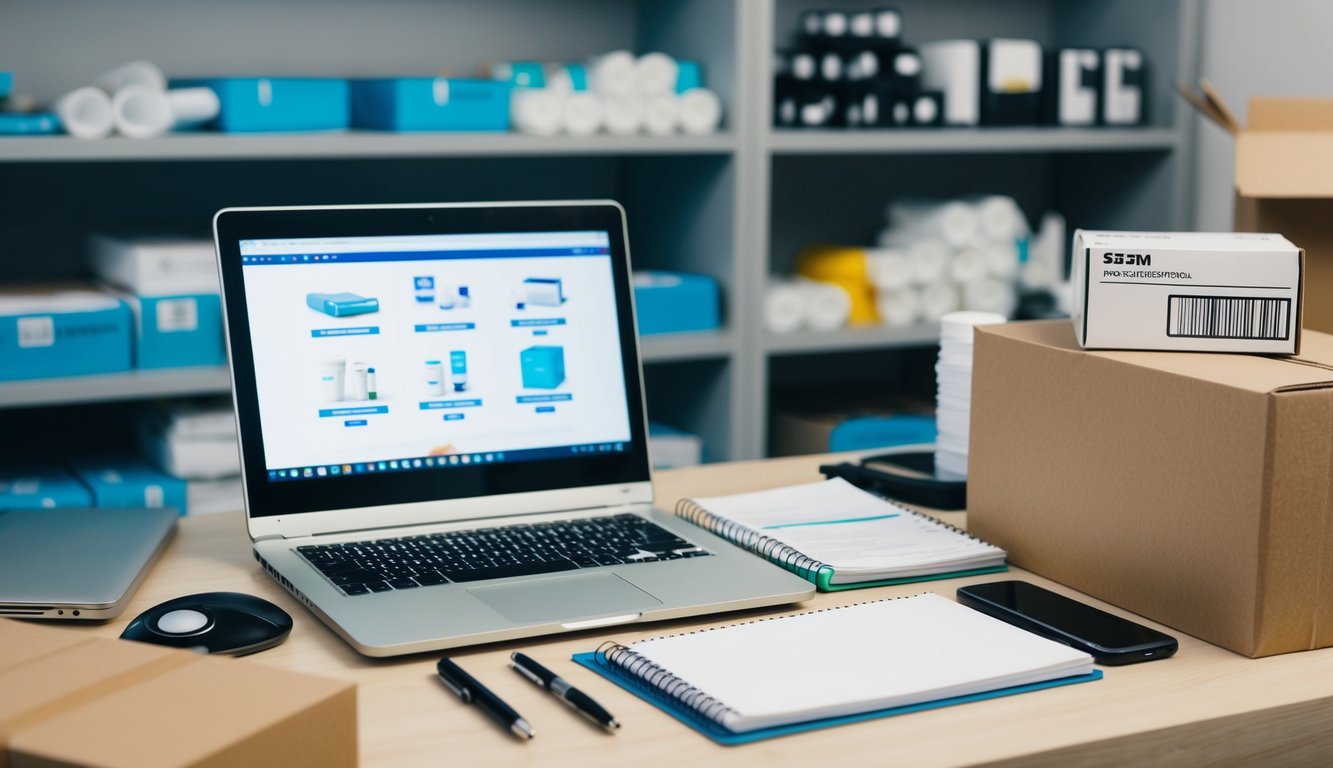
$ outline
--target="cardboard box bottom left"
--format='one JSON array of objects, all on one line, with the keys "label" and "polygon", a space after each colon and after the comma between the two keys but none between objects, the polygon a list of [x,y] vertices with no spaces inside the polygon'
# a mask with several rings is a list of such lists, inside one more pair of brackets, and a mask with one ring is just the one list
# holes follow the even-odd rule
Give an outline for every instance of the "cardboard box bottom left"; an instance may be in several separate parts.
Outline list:
[{"label": "cardboard box bottom left", "polygon": [[134,642],[91,637],[81,632],[0,618],[0,768],[53,768],[57,766],[215,767],[226,766],[356,766],[358,758],[356,689],[355,684],[276,669],[251,661],[206,656]]}]

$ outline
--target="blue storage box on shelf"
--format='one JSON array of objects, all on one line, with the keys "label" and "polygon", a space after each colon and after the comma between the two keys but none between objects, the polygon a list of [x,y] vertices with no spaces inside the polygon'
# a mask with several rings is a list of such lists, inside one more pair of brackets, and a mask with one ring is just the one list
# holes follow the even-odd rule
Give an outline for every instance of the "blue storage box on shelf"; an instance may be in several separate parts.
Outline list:
[{"label": "blue storage box on shelf", "polygon": [[0,135],[47,135],[59,133],[62,127],[59,119],[55,114],[45,113],[10,113],[0,115]]},{"label": "blue storage box on shelf", "polygon": [[220,365],[225,362],[221,308],[214,251],[212,241],[160,236],[118,236],[96,235],[89,240],[92,269],[102,279],[124,291],[118,294],[134,313],[134,367],[142,369]]},{"label": "blue storage box on shelf", "polygon": [[0,472],[0,510],[11,509],[35,509],[65,507],[86,507],[92,505],[92,497],[87,488],[72,476],[53,466],[38,465],[26,467],[10,467]]},{"label": "blue storage box on shelf", "polygon": [[345,79],[284,77],[270,78],[243,77],[221,77],[172,81],[172,87],[209,87],[218,95],[220,109],[218,117],[206,125],[228,133],[262,132],[297,132],[345,130],[350,126],[349,82]]},{"label": "blue storage box on shelf", "polygon": [[934,443],[937,435],[936,422],[933,416],[906,414],[853,417],[834,426],[829,438],[828,451],[833,452],[872,449],[898,446]]},{"label": "blue storage box on shelf", "polygon": [[6,71],[0,71],[0,99],[7,98],[10,94],[13,83],[13,77],[12,72]]},{"label": "blue storage box on shelf", "polygon": [[82,284],[52,284],[0,289],[0,381],[84,375],[127,371],[131,362],[131,311],[124,301]]},{"label": "blue storage box on shelf", "polygon": [[74,473],[91,491],[95,507],[104,508],[152,507],[157,508],[174,508],[181,516],[187,513],[187,485],[185,481],[158,471],[141,460],[132,458],[88,458],[73,462]]},{"label": "blue storage box on shelf", "polygon": [[696,274],[656,271],[638,271],[632,276],[639,334],[644,335],[679,332],[713,330],[720,326],[720,303],[718,282],[712,278]]},{"label": "blue storage box on shelf", "polygon": [[411,132],[418,131],[468,131],[503,132],[509,129],[510,87],[508,83],[485,80],[415,77],[356,80],[351,83],[352,125],[358,128]]},{"label": "blue storage box on shelf", "polygon": [[134,366],[139,369],[154,369],[197,366],[217,366],[226,363],[220,297],[216,294],[203,294],[172,296],[138,296],[126,293],[121,295],[135,316]]}]

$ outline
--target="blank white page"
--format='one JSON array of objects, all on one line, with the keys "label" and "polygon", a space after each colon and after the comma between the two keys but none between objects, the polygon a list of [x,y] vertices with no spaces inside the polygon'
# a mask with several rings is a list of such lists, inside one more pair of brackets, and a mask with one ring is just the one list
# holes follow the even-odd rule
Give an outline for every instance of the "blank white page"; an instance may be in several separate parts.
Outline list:
[{"label": "blank white page", "polygon": [[906,598],[885,600],[649,640],[630,645],[630,649],[733,709],[721,718],[724,726],[736,732],[833,716],[865,712],[1091,672],[1092,658],[1088,654],[1028,633],[935,594],[929,593]]}]

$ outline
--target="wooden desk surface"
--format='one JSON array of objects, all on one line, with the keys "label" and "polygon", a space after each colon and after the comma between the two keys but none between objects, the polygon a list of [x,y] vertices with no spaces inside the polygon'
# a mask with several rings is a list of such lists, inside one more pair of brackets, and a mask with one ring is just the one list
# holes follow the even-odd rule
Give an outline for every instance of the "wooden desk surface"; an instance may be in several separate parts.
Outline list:
[{"label": "wooden desk surface", "polygon": [[[627,642],[692,627],[725,624],[749,617],[931,591],[952,597],[957,586],[996,578],[988,576],[819,595],[808,603],[781,611],[755,611],[518,641],[452,652],[461,665],[500,695],[533,724],[537,737],[527,744],[515,740],[474,707],[462,705],[434,677],[435,653],[381,660],[362,658],[262,573],[252,557],[240,514],[185,518],[176,538],[120,619],[86,628],[91,633],[115,637],[135,615],[163,600],[195,592],[230,590],[258,594],[284,607],[296,620],[288,642],[246,661],[358,682],[361,759],[366,766],[514,765],[624,766],[735,763],[782,765],[1072,765],[1333,764],[1333,649],[1251,660],[1161,626],[1181,640],[1178,655],[1166,660],[1106,669],[1103,681],[872,721],[737,747],[719,746],[569,660],[572,653],[594,649],[606,638]],[[668,507],[681,497],[736,492],[817,480],[818,456],[721,465],[659,473],[657,483],[658,503]],[[508,654],[517,648],[533,656],[604,704],[624,725],[616,735],[605,734],[508,668]],[[1069,594],[1077,594],[1016,568],[1011,574]],[[944,513],[950,523],[962,523],[964,513]],[[1113,612],[1125,613],[1092,599],[1082,598]]]}]

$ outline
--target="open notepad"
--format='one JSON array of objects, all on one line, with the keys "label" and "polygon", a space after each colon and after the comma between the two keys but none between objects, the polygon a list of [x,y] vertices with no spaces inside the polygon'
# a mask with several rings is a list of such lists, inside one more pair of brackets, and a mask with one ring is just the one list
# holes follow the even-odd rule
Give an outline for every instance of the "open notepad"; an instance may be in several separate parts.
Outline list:
[{"label": "open notepad", "polygon": [[736,495],[682,500],[675,509],[676,514],[811,580],[821,592],[1004,570],[1005,552],[952,526],[859,489],[839,477],[825,481]]},{"label": "open notepad", "polygon": [[595,653],[577,655],[575,659],[723,743],[735,743],[812,728],[1096,679],[1092,656],[1006,624],[939,595],[927,594],[814,611],[647,640],[627,646],[608,644]]}]

